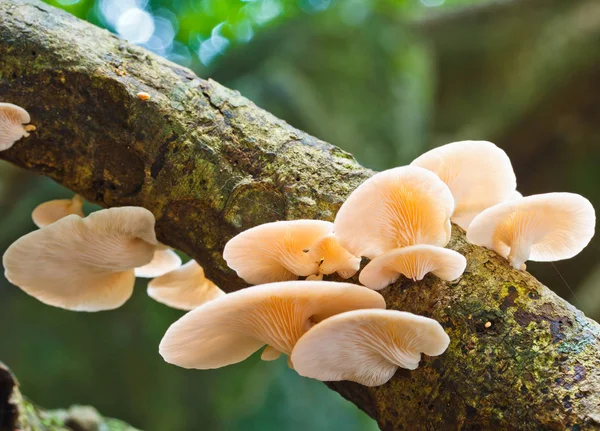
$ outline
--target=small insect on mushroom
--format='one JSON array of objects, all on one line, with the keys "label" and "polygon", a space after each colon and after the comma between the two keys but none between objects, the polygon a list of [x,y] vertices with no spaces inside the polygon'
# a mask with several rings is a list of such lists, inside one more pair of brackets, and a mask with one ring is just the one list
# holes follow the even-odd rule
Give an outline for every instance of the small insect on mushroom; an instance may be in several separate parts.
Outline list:
[{"label": "small insect on mushroom", "polygon": [[49,201],[41,204],[36,207],[32,213],[32,220],[37,227],[41,228],[53,223],[69,215],[76,215],[80,217],[84,217],[83,208],[84,200],[80,195],[76,194],[72,199],[61,199]]},{"label": "small insect on mushroom", "polygon": [[0,103],[0,152],[11,148],[20,138],[29,136],[29,132],[35,130],[35,126],[26,124],[31,121],[29,113],[24,109],[18,106],[8,103]]},{"label": "small insect on mushroom", "polygon": [[516,189],[516,177],[509,158],[505,152],[491,142],[483,141],[462,141],[448,144],[430,150],[413,161],[411,165],[427,169],[435,173],[448,185],[456,203],[456,207],[451,220],[466,230],[473,218],[482,211],[496,204],[507,200]]},{"label": "small insect on mushroom", "polygon": [[45,304],[75,311],[97,311],[118,308],[131,296],[135,281],[134,268],[145,265],[152,260],[157,243],[154,230],[155,219],[151,211],[138,207],[121,207],[97,211],[85,218],[74,215],[70,215],[20,238],[9,247],[3,257],[6,278],[13,284]]},{"label": "small insect on mushroom", "polygon": [[335,218],[334,227],[335,234],[341,245],[355,256],[365,256],[372,259],[385,252],[397,248],[418,244],[428,244],[443,247],[449,242],[451,231],[450,217],[454,209],[454,199],[448,187],[437,175],[423,168],[412,166],[404,166],[377,173],[354,190],[341,207]]},{"label": "small insect on mushroom", "polygon": [[456,279],[462,275],[466,267],[466,258],[455,251],[436,246],[424,245],[415,245],[389,251],[375,258],[362,270],[359,279],[362,284],[374,290],[380,290],[393,283],[402,275],[415,281],[422,280],[425,275],[430,272],[442,280],[451,281]]},{"label": "small insect on mushroom", "polygon": [[595,212],[591,203],[585,198],[579,195],[570,193],[550,193],[529,196],[499,204],[485,210],[472,221],[467,232],[467,241],[491,249],[508,260],[515,269],[524,269],[524,264],[527,260],[540,261],[553,261],[571,258],[579,253],[589,243],[595,232]]},{"label": "small insect on mushroom", "polygon": [[181,267],[182,263],[181,258],[172,250],[163,244],[159,244],[154,253],[152,261],[141,267],[135,268],[135,276],[142,278],[153,278],[162,276]]},{"label": "small insect on mushroom", "polygon": [[269,346],[263,353],[263,360],[274,360],[281,354],[289,355],[298,339],[313,326],[333,315],[351,310],[365,308],[385,308],[385,300],[378,293],[354,284],[319,281],[288,281],[290,282],[271,283],[240,290],[212,300],[191,311],[176,322],[168,329],[160,344],[159,351],[165,361],[185,368],[212,369],[241,362],[265,345]]},{"label": "small insect on mushroom", "polygon": [[334,226],[330,222],[315,220],[295,220],[293,221],[282,221],[263,224],[247,230],[232,238],[225,246],[223,256],[229,267],[236,271],[239,277],[251,284],[258,284],[281,281],[297,280],[299,276],[308,276],[318,273],[318,262],[314,260],[306,250],[310,250],[311,246],[320,239],[331,234]]},{"label": "small insect on mushroom", "polygon": [[139,92],[137,95],[138,98],[143,101],[149,100],[151,97],[151,95],[149,93],[145,92]]},{"label": "small insect on mushroom", "polygon": [[418,368],[422,353],[431,356],[438,356],[445,352],[449,344],[450,339],[440,324],[435,320],[406,312],[374,309],[350,311],[332,316],[312,328],[298,340],[292,352],[291,358],[294,368],[300,375],[323,381],[350,380],[370,387],[382,385],[391,379],[399,367],[411,370]]},{"label": "small insect on mushroom", "polygon": [[225,292],[218,288],[213,282],[206,278],[202,267],[195,260],[191,260],[181,267],[152,280],[148,285],[147,293],[151,298],[170,307],[183,310],[191,310],[207,302],[225,295]]}]

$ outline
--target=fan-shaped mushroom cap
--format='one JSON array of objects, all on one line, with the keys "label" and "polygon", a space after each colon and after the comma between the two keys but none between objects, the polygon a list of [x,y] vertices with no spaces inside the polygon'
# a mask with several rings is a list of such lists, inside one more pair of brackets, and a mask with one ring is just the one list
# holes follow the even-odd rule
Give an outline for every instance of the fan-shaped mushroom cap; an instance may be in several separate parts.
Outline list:
[{"label": "fan-shaped mushroom cap", "polygon": [[467,238],[469,242],[492,249],[502,256],[508,259],[513,267],[520,269],[526,260],[541,261],[553,261],[571,258],[580,252],[589,242],[594,235],[596,218],[594,208],[588,200],[580,195],[569,193],[549,193],[547,194],[533,195],[499,204],[484,211],[473,220],[467,232]]},{"label": "fan-shaped mushroom cap", "polygon": [[516,178],[510,160],[505,152],[491,142],[483,141],[463,141],[452,143],[430,150],[413,161],[411,166],[419,166],[435,173],[448,185],[454,197],[456,207],[451,220],[466,229],[473,218],[483,210],[496,204],[507,200],[516,188]]},{"label": "fan-shaped mushroom cap", "polygon": [[235,270],[240,277],[250,284],[257,284],[281,281],[295,280],[300,276],[307,276],[318,272],[318,263],[310,258],[308,251],[315,242],[332,232],[334,226],[330,222],[315,220],[295,220],[293,221],[281,221],[263,224],[247,230],[232,238],[225,246],[223,256],[229,267]]},{"label": "fan-shaped mushroom cap", "polygon": [[26,110],[18,106],[8,103],[0,103],[0,151],[6,150],[12,147],[14,143],[23,137],[28,137],[29,135],[28,131],[36,128],[33,126],[23,126],[30,122],[30,116]]},{"label": "fan-shaped mushroom cap", "polygon": [[353,255],[343,248],[335,236],[331,234],[319,240],[311,246],[309,253],[311,259],[318,264],[318,270],[320,274],[328,275],[337,272],[342,278],[346,279],[352,277],[359,270],[361,259]]},{"label": "fan-shaped mushroom cap", "polygon": [[32,219],[35,225],[40,228],[46,226],[72,214],[82,217],[84,216],[83,209],[83,198],[77,194],[71,199],[61,199],[49,201],[41,204],[36,207],[32,213]]},{"label": "fan-shaped mushroom cap", "polygon": [[334,223],[335,234],[341,244],[353,255],[373,258],[389,250],[416,244],[427,244],[444,246],[449,242],[451,231],[450,218],[454,208],[454,200],[447,186],[434,173],[419,167],[407,166],[392,169],[378,173],[363,183],[351,194],[339,210]]},{"label": "fan-shaped mushroom cap", "polygon": [[300,375],[324,381],[350,380],[370,387],[382,385],[392,378],[398,367],[414,370],[418,367],[422,352],[430,356],[439,356],[447,349],[450,340],[441,325],[435,320],[405,312],[390,310],[357,310],[336,315],[315,326],[300,338],[293,350],[291,360],[295,369]]},{"label": "fan-shaped mushroom cap", "polygon": [[523,196],[521,192],[515,190],[509,197],[508,200],[514,200],[523,198]]},{"label": "fan-shaped mushroom cap", "polygon": [[207,302],[226,294],[211,281],[205,277],[203,268],[195,261],[191,260],[179,268],[174,270],[151,281],[148,285],[147,291],[149,296],[159,302],[174,308],[185,310],[191,310]]},{"label": "fan-shaped mushroom cap", "polygon": [[358,285],[323,281],[293,281],[261,285],[234,292],[208,302],[188,313],[169,328],[160,344],[159,350],[165,361],[185,368],[212,369],[240,362],[265,345],[272,346],[264,355],[266,359],[275,356],[273,350],[289,355],[297,340],[312,326],[333,315],[346,311],[361,308],[386,308],[382,295]]},{"label": "fan-shaped mushroom cap", "polygon": [[141,267],[135,269],[135,273],[136,277],[145,278],[153,278],[162,276],[181,267],[182,263],[181,258],[172,250],[166,246],[160,245],[155,251],[151,262]]},{"label": "fan-shaped mushroom cap", "polygon": [[464,271],[466,267],[466,260],[464,256],[452,250],[430,245],[415,245],[398,249],[391,250],[375,258],[361,271],[359,279],[362,284],[374,290],[381,290],[397,280],[401,274],[415,281],[422,280],[425,275],[430,272],[443,280],[450,281],[457,279]]},{"label": "fan-shaped mushroom cap", "polygon": [[73,214],[20,238],[8,248],[3,257],[6,279],[45,304],[77,311],[96,311],[117,308],[131,296],[135,279],[134,268],[146,264],[151,260],[157,243],[154,231],[155,218],[147,209],[136,207],[122,207],[98,211],[83,219]]}]

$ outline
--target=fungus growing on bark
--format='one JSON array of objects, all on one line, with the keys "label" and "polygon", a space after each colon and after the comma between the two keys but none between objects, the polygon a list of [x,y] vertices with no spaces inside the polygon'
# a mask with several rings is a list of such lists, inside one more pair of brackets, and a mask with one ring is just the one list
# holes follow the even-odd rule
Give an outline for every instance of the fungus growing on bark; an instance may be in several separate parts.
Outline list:
[{"label": "fungus growing on bark", "polygon": [[159,351],[165,361],[185,368],[212,369],[240,362],[265,345],[271,347],[262,353],[265,360],[277,359],[277,352],[289,355],[298,339],[309,329],[330,316],[351,310],[365,308],[385,308],[385,300],[378,293],[354,284],[319,281],[291,281],[256,286],[231,293],[206,303],[185,315],[169,328],[160,344]]},{"label": "fungus growing on bark", "polygon": [[540,261],[553,261],[571,258],[577,254],[589,243],[595,232],[595,210],[587,199],[579,195],[570,193],[550,193],[530,196],[515,200],[511,200],[494,206],[484,211],[473,220],[467,232],[468,242],[494,250],[503,257],[508,259],[515,269],[524,269],[524,264],[527,260]]},{"label": "fungus growing on bark", "polygon": [[35,225],[40,228],[44,227],[61,219],[69,215],[76,215],[80,217],[84,217],[83,208],[84,199],[76,193],[72,199],[61,199],[49,201],[41,204],[36,207],[32,213],[32,219]]},{"label": "fungus growing on bark", "polygon": [[462,141],[452,143],[430,150],[413,161],[411,166],[419,166],[435,173],[448,185],[454,197],[456,206],[451,220],[466,229],[473,218],[483,210],[508,199],[516,188],[516,178],[509,158],[505,152],[494,144],[486,141]]},{"label": "fungus growing on bark", "polygon": [[353,255],[341,246],[335,235],[331,234],[322,238],[312,245],[309,251],[310,258],[318,264],[318,276],[329,275],[337,272],[339,276],[345,279],[354,276],[360,267],[361,259]]},{"label": "fungus growing on bark", "polygon": [[153,299],[170,307],[183,310],[191,310],[209,301],[225,295],[225,292],[218,288],[213,282],[206,278],[202,267],[195,260],[191,260],[181,267],[152,280],[148,285],[147,293]]},{"label": "fungus growing on bark", "polygon": [[323,237],[331,234],[333,225],[329,222],[316,220],[295,220],[293,221],[281,221],[263,224],[247,230],[232,238],[226,245],[223,252],[223,256],[229,267],[236,271],[239,276],[250,284],[259,284],[273,282],[294,280],[301,276],[307,276],[318,273],[318,262],[311,258],[309,253],[310,247]]},{"label": "fungus growing on bark", "polygon": [[97,211],[85,218],[74,215],[67,216],[47,226],[23,236],[10,246],[3,257],[6,279],[45,304],[76,311],[97,311],[117,308],[131,296],[135,280],[134,269],[151,261],[157,242],[154,231],[155,218],[150,211],[139,207],[121,207]]},{"label": "fungus growing on bark", "polygon": [[425,169],[414,166],[407,166],[392,169],[378,173],[355,189],[341,207],[335,219],[334,226],[335,234],[342,246],[355,256],[365,256],[372,259],[385,252],[397,248],[418,244],[429,244],[443,247],[448,243],[451,233],[450,217],[454,208],[454,200],[448,187],[437,175]]},{"label": "fungus growing on bark", "polygon": [[391,250],[375,258],[361,271],[359,279],[362,284],[374,290],[380,290],[394,282],[402,275],[415,281],[422,280],[425,275],[430,272],[442,280],[451,281],[461,276],[466,267],[466,258],[458,252],[440,247],[421,244],[402,248]]},{"label": "fungus growing on bark", "polygon": [[327,319],[312,328],[298,340],[292,352],[291,359],[295,369],[300,375],[324,381],[350,380],[370,387],[382,385],[391,379],[399,367],[413,370],[418,367],[422,353],[431,356],[441,355],[448,347],[450,339],[440,324],[435,320],[405,312],[390,310],[358,310],[342,313]]},{"label": "fungus growing on bark", "polygon": [[172,250],[166,246],[159,244],[155,251],[151,262],[141,267],[135,268],[135,273],[136,277],[145,278],[153,278],[161,276],[175,270],[181,266],[182,262],[180,257]]},{"label": "fungus growing on bark", "polygon": [[23,137],[29,137],[29,132],[35,130],[35,126],[26,124],[31,121],[29,113],[24,109],[11,103],[0,103],[0,151],[6,150],[12,147],[14,143]]}]

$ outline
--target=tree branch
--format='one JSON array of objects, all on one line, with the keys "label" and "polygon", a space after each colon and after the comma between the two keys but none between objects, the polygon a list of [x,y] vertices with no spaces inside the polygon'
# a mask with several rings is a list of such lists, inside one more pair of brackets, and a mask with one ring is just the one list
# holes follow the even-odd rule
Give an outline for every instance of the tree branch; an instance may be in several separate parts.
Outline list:
[{"label": "tree branch", "polygon": [[[193,256],[223,289],[231,291],[245,286],[223,262],[221,255],[225,242],[238,232],[261,223],[282,219],[311,218],[331,220],[348,193],[372,173],[358,165],[349,154],[303,133],[263,111],[237,93],[127,43],[110,34],[34,0],[5,0],[0,5],[0,99],[28,108],[39,131],[0,156],[6,160],[50,177],[103,206],[138,205],[151,209],[157,218],[158,239]],[[515,271],[494,253],[466,243],[462,229],[455,227],[450,247],[466,255],[469,263],[464,276],[454,285],[429,276],[421,283],[404,281],[382,291],[390,308],[405,310],[435,318],[446,328],[453,342],[442,357],[426,358],[416,372],[400,371],[388,384],[374,389],[346,382],[328,384],[376,419],[382,429],[600,429],[600,327],[525,272]],[[135,96],[140,91],[148,92],[152,98],[145,102]]]}]

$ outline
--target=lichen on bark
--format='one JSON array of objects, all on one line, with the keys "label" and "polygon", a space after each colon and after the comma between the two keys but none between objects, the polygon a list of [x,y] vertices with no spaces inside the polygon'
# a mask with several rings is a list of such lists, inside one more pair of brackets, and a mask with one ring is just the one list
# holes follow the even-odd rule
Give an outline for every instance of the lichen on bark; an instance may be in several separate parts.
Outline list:
[{"label": "lichen on bark", "polygon": [[[139,205],[150,209],[156,217],[159,240],[187,253],[204,265],[207,275],[228,292],[247,286],[222,261],[223,244],[238,232],[268,221],[304,218],[332,220],[339,206],[353,189],[372,174],[347,153],[294,128],[261,109],[237,93],[123,41],[112,35],[34,0],[5,0],[0,5],[0,99],[28,108],[38,130],[0,157],[24,168],[48,176],[102,206]],[[496,253],[468,244],[461,229],[455,226],[450,247],[467,256],[468,268],[456,283],[444,283],[430,275],[420,282],[401,281],[383,291],[389,307],[437,318],[453,339],[447,352],[438,358],[425,358],[417,371],[400,370],[389,383],[374,389],[346,382],[328,384],[376,419],[382,429],[528,429],[577,430],[600,429],[600,327],[525,272],[513,270]],[[141,90],[151,95],[149,100],[140,100],[137,95]]]}]

